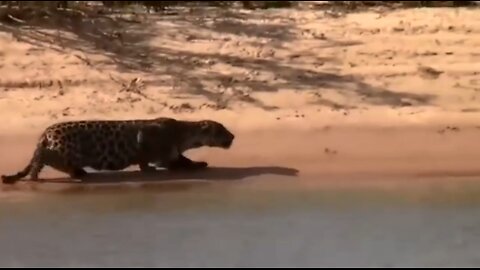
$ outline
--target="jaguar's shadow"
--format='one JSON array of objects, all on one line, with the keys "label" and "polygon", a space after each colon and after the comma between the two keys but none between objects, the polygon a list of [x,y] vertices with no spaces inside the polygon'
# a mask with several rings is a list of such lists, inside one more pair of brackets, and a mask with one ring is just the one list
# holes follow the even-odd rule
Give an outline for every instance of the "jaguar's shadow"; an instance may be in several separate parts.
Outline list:
[{"label": "jaguar's shadow", "polygon": [[[241,180],[245,178],[269,174],[279,176],[297,176],[299,171],[297,169],[275,166],[259,166],[255,167],[210,167],[202,170],[182,172],[172,172],[164,170],[160,170],[152,173],[143,173],[139,171],[102,172],[99,173],[95,172],[90,173],[88,177],[80,183],[111,183],[134,182],[150,182],[163,181],[186,180],[212,180],[216,181]],[[70,179],[62,178],[45,179],[46,182],[65,183],[70,183],[75,182]]]}]

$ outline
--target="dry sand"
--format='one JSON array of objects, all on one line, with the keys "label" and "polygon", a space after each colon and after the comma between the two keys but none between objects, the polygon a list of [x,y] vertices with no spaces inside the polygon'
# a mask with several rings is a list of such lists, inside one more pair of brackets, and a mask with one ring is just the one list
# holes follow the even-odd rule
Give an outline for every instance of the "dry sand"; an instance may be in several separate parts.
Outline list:
[{"label": "dry sand", "polygon": [[[477,141],[480,131],[480,52],[480,22],[477,10],[458,8],[394,10],[376,10],[337,17],[321,11],[287,9],[283,10],[233,11],[193,9],[168,15],[109,20],[100,18],[72,24],[61,21],[39,27],[0,24],[0,113],[2,120],[0,127],[0,173],[11,173],[23,167],[31,156],[37,135],[50,123],[68,119],[102,119],[171,116],[183,119],[215,118],[234,130],[238,138],[231,150],[203,149],[189,153],[191,157],[208,161],[214,168],[195,175],[161,174],[148,178],[132,173],[99,176],[93,185],[118,185],[125,182],[148,186],[165,184],[153,180],[184,179],[236,180],[244,181],[215,181],[250,188],[313,188],[332,186],[352,187],[367,184],[390,187],[447,184],[462,180],[477,181],[480,171],[476,161],[480,158],[480,145]],[[0,186],[4,196],[12,190],[61,190],[88,185],[19,183],[13,186]],[[64,175],[46,169],[42,176],[64,181]]]}]

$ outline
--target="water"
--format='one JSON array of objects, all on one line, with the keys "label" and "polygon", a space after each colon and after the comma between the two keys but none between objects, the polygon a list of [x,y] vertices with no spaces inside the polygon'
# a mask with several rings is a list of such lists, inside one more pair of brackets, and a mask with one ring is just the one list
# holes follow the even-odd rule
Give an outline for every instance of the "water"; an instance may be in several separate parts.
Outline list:
[{"label": "water", "polygon": [[239,189],[206,185],[201,187],[164,192],[156,190],[131,189],[118,192],[85,192],[57,194],[37,194],[18,201],[4,200],[0,205],[0,267],[15,267],[39,266],[44,267],[104,266],[113,267],[143,266],[174,267],[350,267],[443,267],[480,266],[480,199],[478,188],[467,187],[450,191],[432,189],[424,191],[315,190],[258,190],[250,188]]}]

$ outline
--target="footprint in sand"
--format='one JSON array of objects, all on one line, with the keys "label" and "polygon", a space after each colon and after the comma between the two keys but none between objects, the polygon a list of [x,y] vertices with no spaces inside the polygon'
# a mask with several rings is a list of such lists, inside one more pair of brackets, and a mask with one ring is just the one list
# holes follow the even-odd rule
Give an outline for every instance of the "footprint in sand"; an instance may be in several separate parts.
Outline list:
[{"label": "footprint in sand", "polygon": [[422,65],[418,66],[417,70],[419,73],[421,77],[429,79],[435,79],[439,77],[439,76],[445,72],[441,71],[435,69],[431,67],[425,66],[420,66]]},{"label": "footprint in sand", "polygon": [[442,134],[443,134],[448,131],[457,132],[461,131],[460,130],[458,127],[452,126],[449,126],[445,127],[445,128],[438,131],[437,132],[437,133]]},{"label": "footprint in sand", "polygon": [[338,151],[328,148],[325,148],[324,151],[325,154],[330,155],[334,155],[338,154]]}]

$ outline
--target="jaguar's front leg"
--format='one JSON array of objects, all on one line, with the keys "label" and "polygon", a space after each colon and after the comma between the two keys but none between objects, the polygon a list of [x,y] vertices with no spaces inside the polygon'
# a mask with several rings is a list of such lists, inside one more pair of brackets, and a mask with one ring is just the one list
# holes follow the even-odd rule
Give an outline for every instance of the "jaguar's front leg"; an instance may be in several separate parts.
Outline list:
[{"label": "jaguar's front leg", "polygon": [[147,163],[149,162],[141,162],[140,164],[139,162],[140,171],[143,172],[148,173],[155,172],[157,171],[155,167],[153,166],[151,166]]},{"label": "jaguar's front leg", "polygon": [[208,163],[203,161],[193,161],[186,157],[182,155],[179,155],[177,159],[170,161],[166,167],[167,169],[171,171],[186,170],[192,170],[203,169],[208,167]]}]

